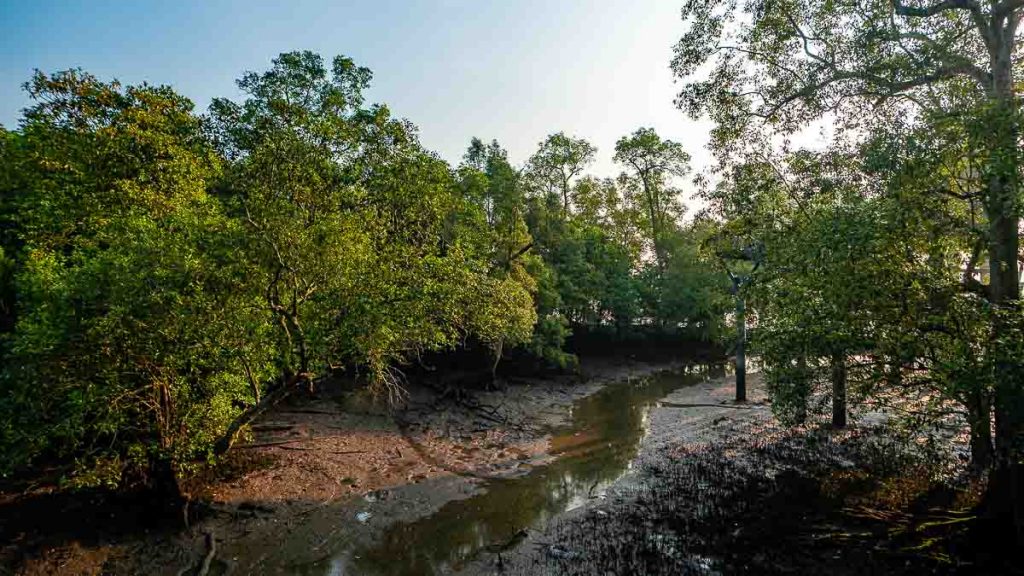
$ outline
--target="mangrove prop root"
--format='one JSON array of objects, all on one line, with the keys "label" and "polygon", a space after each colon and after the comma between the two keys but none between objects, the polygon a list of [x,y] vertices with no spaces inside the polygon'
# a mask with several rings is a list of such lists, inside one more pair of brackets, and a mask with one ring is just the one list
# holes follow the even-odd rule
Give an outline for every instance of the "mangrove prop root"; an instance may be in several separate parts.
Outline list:
[{"label": "mangrove prop root", "polygon": [[208,573],[213,559],[216,553],[216,539],[212,530],[206,533],[206,539],[208,550],[206,556],[205,556],[198,572],[196,576],[206,576]]}]

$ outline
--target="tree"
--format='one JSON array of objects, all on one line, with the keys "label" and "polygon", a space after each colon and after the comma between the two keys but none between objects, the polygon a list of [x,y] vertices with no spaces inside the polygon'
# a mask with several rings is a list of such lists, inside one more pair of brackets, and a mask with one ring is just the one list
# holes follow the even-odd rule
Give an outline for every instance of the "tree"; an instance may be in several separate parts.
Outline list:
[{"label": "tree", "polygon": [[570,211],[570,203],[572,187],[571,180],[582,174],[583,170],[593,161],[597,149],[585,140],[569,137],[562,132],[558,132],[547,137],[540,145],[538,151],[528,160],[528,172],[537,185],[548,194],[560,192],[562,199],[562,217],[567,217]]},{"label": "tree", "polygon": [[[516,283],[532,293],[536,325],[530,338],[529,346],[536,355],[563,365],[575,360],[561,350],[568,332],[564,318],[558,314],[558,302],[550,268],[534,253],[535,243],[525,222],[526,194],[521,172],[511,165],[506,152],[496,140],[487,145],[477,138],[473,138],[457,173],[464,199],[484,215],[477,225],[477,236],[487,251],[487,276],[502,282]],[[503,337],[486,341],[493,352],[492,381],[497,379],[496,371],[507,342]]]},{"label": "tree", "polygon": [[212,125],[224,157],[233,159],[220,192],[246,227],[240,248],[252,258],[254,293],[260,294],[278,332],[277,362],[281,389],[311,379],[329,363],[327,324],[337,303],[328,296],[350,290],[354,275],[367,262],[370,240],[354,207],[365,200],[365,191],[357,185],[351,166],[359,150],[360,127],[357,117],[370,73],[339,56],[329,73],[318,55],[307,52],[282,54],[264,74],[247,73],[237,84],[249,98],[241,104],[217,98],[211,106]]},{"label": "tree", "polygon": [[736,343],[735,348],[735,401],[746,402],[746,346],[747,342],[746,289],[754,280],[755,275],[762,262],[761,247],[754,243],[741,246],[720,246],[715,249],[716,254],[731,283],[731,289],[735,302]]},{"label": "tree", "polygon": [[[339,55],[328,68],[320,56],[309,52],[283,53],[266,73],[247,73],[238,84],[249,97],[240,104],[220,99],[210,107],[224,155],[233,159],[221,192],[245,225],[243,253],[251,257],[252,279],[277,332],[278,391],[346,368],[368,368],[371,389],[397,403],[404,394],[400,366],[423,351],[450,348],[466,336],[477,335],[500,352],[503,343],[526,340],[534,321],[528,288],[510,276],[517,237],[499,245],[475,234],[487,229],[483,215],[468,209],[447,164],[422,149],[410,123],[393,119],[385,106],[363,107],[363,93],[371,73]],[[486,217],[497,229],[518,231],[516,220],[507,218],[505,198],[481,198]],[[487,268],[497,262],[504,274],[494,277]],[[460,216],[470,218],[469,224],[456,222]]]},{"label": "tree", "polygon": [[991,338],[999,360],[995,364],[996,468],[989,493],[1013,513],[1019,536],[1024,539],[1024,447],[1024,381],[1019,360],[1015,360],[1005,335],[1014,332],[1012,320],[1019,295],[1018,258],[1019,192],[1019,103],[1014,94],[1017,30],[1024,13],[1024,3],[1017,0],[908,2],[754,2],[742,17],[735,3],[689,0],[682,11],[692,25],[677,46],[673,67],[678,77],[685,78],[710,61],[714,67],[706,79],[688,82],[677,103],[695,116],[707,111],[718,124],[713,138],[722,158],[736,158],[745,149],[739,136],[757,125],[788,134],[827,114],[851,128],[885,110],[902,110],[910,116],[936,109],[946,94],[967,90],[974,96],[977,127],[986,135],[975,152],[986,159],[983,172],[990,282],[985,298],[1000,311],[992,325]]},{"label": "tree", "polygon": [[0,334],[6,334],[12,330],[16,321],[16,303],[15,272],[17,267],[16,256],[20,252],[19,227],[17,209],[24,186],[21,180],[20,162],[23,156],[21,148],[23,141],[17,132],[9,132],[0,125]]},{"label": "tree", "polygon": [[614,160],[630,167],[641,188],[653,250],[660,268],[664,268],[667,258],[664,245],[665,235],[681,214],[681,207],[678,202],[679,190],[671,187],[670,177],[682,177],[688,173],[690,156],[685,152],[680,144],[669,140],[662,140],[652,128],[641,128],[629,136],[623,137],[616,143]]},{"label": "tree", "polygon": [[596,149],[584,140],[575,140],[559,133],[549,136],[527,163],[526,169],[531,193],[526,202],[526,221],[535,245],[535,251],[549,268],[548,281],[556,293],[549,303],[575,330],[596,330],[607,324],[613,324],[618,328],[629,324],[636,315],[638,296],[633,275],[633,263],[640,251],[629,244],[625,235],[616,238],[610,230],[622,216],[622,197],[614,180],[583,176],[573,182],[591,160]]},{"label": "tree", "polygon": [[76,69],[48,76],[38,72],[26,86],[35,104],[27,110],[20,129],[18,239],[22,247],[16,278],[18,316],[5,364],[0,437],[4,473],[36,463],[57,462],[68,480],[78,485],[144,483],[180,498],[177,479],[208,458],[213,440],[254,394],[244,366],[258,372],[267,364],[246,292],[237,290],[242,272],[233,265],[227,245],[234,226],[205,191],[221,164],[204,138],[190,101],[165,87],[132,86],[104,82]]}]

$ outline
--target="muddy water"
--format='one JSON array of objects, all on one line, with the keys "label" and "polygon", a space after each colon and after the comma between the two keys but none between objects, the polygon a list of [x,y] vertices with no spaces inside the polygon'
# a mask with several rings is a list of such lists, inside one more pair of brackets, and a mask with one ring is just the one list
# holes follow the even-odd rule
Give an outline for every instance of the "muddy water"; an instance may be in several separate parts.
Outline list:
[{"label": "muddy water", "polygon": [[409,523],[399,523],[386,530],[382,538],[367,547],[344,550],[306,574],[426,575],[456,572],[483,552],[493,552],[512,547],[525,535],[525,531],[543,526],[550,519],[575,507],[598,495],[628,471],[646,431],[647,415],[657,401],[677,389],[717,375],[715,371],[706,367],[693,367],[681,373],[667,373],[612,385],[576,403],[573,408],[571,425],[554,431],[551,446],[552,462],[534,469],[520,477],[489,481],[484,492],[467,499],[449,502],[432,515]]}]

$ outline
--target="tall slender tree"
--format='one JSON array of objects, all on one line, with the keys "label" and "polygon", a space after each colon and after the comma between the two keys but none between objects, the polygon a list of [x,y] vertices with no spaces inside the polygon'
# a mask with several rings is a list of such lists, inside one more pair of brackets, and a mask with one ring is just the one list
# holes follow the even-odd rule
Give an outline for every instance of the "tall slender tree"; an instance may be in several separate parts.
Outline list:
[{"label": "tall slender tree", "polygon": [[678,200],[679,190],[672,186],[671,178],[685,176],[690,170],[690,156],[679,143],[669,140],[664,140],[651,128],[642,128],[616,142],[614,160],[629,167],[641,187],[643,202],[646,212],[652,246],[659,268],[663,270],[667,263],[666,236],[683,210]]},{"label": "tall slender tree", "polygon": [[541,143],[538,150],[528,161],[528,173],[537,185],[549,194],[560,193],[562,201],[562,216],[567,217],[570,211],[572,179],[581,175],[586,168],[594,159],[597,149],[584,139],[570,137],[561,132],[550,135]]}]

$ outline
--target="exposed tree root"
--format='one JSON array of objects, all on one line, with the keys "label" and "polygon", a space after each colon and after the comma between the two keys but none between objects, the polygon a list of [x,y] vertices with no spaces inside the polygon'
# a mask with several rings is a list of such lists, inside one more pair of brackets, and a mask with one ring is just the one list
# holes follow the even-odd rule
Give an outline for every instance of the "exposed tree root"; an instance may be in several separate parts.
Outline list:
[{"label": "exposed tree root", "polygon": [[[205,539],[207,551],[196,573],[196,576],[206,576],[209,572],[213,560],[216,554],[216,539],[213,530],[206,532]],[[178,571],[177,576],[184,576],[192,570],[192,567],[186,567]]]}]

